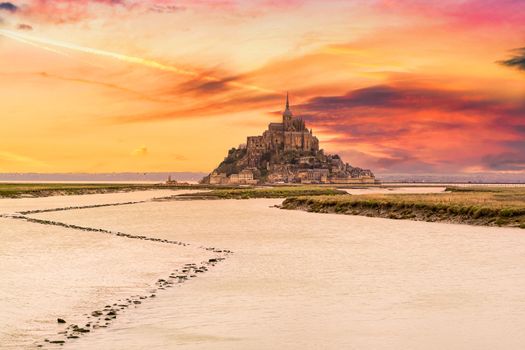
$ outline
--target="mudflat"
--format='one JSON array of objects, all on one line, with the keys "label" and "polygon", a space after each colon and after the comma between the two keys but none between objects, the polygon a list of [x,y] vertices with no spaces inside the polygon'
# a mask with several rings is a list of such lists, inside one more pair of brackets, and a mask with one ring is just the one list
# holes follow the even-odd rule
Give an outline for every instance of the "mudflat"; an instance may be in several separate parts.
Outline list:
[{"label": "mudflat", "polygon": [[[142,192],[5,200],[25,202],[10,213],[31,209],[40,211],[22,215],[46,224],[8,217],[1,219],[5,243],[2,247],[2,307],[11,317],[4,318],[2,344],[15,348],[40,345],[44,348],[99,349],[163,349],[175,347],[194,349],[269,349],[277,344],[284,349],[309,348],[364,348],[387,349],[395,348],[522,349],[525,341],[520,325],[525,314],[525,304],[519,294],[525,286],[525,269],[520,262],[525,252],[525,237],[520,229],[447,224],[283,210],[276,208],[283,199],[156,201],[150,199],[177,194],[170,191],[154,193]],[[90,207],[54,211],[46,209],[67,207],[65,204]],[[63,346],[51,341],[65,341]],[[67,322],[57,323],[58,316]],[[134,201],[138,203],[114,205]]]}]

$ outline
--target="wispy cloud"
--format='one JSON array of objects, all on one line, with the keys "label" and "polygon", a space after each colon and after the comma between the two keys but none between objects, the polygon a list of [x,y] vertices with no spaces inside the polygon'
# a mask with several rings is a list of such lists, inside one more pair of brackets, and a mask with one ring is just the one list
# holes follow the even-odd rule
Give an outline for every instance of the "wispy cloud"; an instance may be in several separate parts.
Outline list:
[{"label": "wispy cloud", "polygon": [[134,99],[139,99],[154,102],[166,103],[170,103],[173,101],[168,99],[164,99],[153,94],[149,94],[128,88],[112,83],[96,80],[84,78],[74,77],[65,76],[51,73],[43,72],[38,73],[34,73],[35,75],[43,78],[54,79],[63,81],[67,81],[76,83],[93,85],[98,86],[117,91],[122,92],[128,95]]},{"label": "wispy cloud", "polygon": [[18,12],[25,18],[34,21],[57,24],[72,23],[80,21],[89,18],[94,18],[97,14],[95,8],[99,6],[111,7],[118,6],[124,7],[129,5],[126,0],[45,0],[31,0]]},{"label": "wispy cloud", "polygon": [[23,155],[6,151],[0,151],[0,170],[3,165],[8,165],[13,163],[26,166],[31,166],[44,167],[48,165],[45,162]]},{"label": "wispy cloud", "polygon": [[509,67],[514,68],[525,71],[525,47],[513,50],[514,54],[514,56],[508,59],[498,62],[501,64]]},{"label": "wispy cloud", "polygon": [[[134,12],[137,13],[151,12],[162,13],[172,13],[184,11],[188,9],[203,9],[211,11],[238,12],[242,7],[238,1],[234,0],[150,0],[146,1],[138,0],[29,0],[22,10],[22,16],[28,19],[45,23],[58,24],[66,24],[80,22],[97,17],[101,10],[114,11],[115,16],[121,16],[123,12],[128,13]],[[262,7],[267,6],[263,3],[259,4],[253,4],[257,7]],[[291,1],[285,1],[286,4]]]},{"label": "wispy cloud", "polygon": [[430,1],[398,0],[380,0],[376,3],[379,9],[393,13],[400,13],[406,16],[412,16],[425,17],[431,21],[436,22],[440,21],[462,26],[493,26],[515,24],[522,24],[525,20],[525,3],[521,0],[466,0],[462,1],[452,0]]},{"label": "wispy cloud", "polygon": [[187,9],[186,7],[174,4],[154,4],[149,7],[151,11],[159,13],[172,13],[177,12],[184,11]]},{"label": "wispy cloud", "polygon": [[204,83],[209,83],[226,84],[234,88],[243,90],[270,93],[275,91],[262,86],[252,84],[237,80],[228,80],[207,74],[202,70],[191,68],[183,67],[171,64],[163,63],[152,59],[141,57],[128,55],[116,52],[83,46],[71,43],[23,34],[7,30],[0,30],[0,34],[15,40],[32,44],[38,44],[61,48],[68,50],[109,58],[128,63],[144,66],[156,70],[173,73],[182,76],[198,79]]},{"label": "wispy cloud", "polygon": [[34,29],[33,28],[32,26],[27,24],[21,23],[22,24],[18,24],[17,27],[18,30],[26,31],[30,31]]},{"label": "wispy cloud", "polygon": [[154,110],[144,113],[135,113],[108,117],[106,120],[111,124],[145,123],[169,120],[203,118],[236,113],[249,110],[257,110],[261,111],[270,106],[282,103],[283,96],[278,94],[236,95],[234,94],[216,99],[212,98],[208,98],[203,101],[199,101],[195,104],[184,108],[165,110]]}]

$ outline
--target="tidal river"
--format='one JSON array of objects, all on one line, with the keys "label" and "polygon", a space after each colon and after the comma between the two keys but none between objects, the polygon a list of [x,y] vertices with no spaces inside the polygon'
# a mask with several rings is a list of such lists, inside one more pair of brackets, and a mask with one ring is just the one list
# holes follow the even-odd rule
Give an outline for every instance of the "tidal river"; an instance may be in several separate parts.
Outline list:
[{"label": "tidal river", "polygon": [[[522,230],[393,220],[353,216],[286,211],[274,208],[281,200],[254,199],[248,200],[142,202],[133,204],[27,214],[31,218],[106,230],[98,232],[0,217],[1,244],[0,249],[0,342],[4,348],[35,348],[38,343],[44,348],[83,349],[461,349],[525,349],[525,235]],[[108,326],[95,329],[77,339],[68,339],[63,346],[41,342],[46,338],[51,341],[72,322],[79,324],[92,311],[153,288],[156,295],[122,311]],[[218,264],[182,283],[160,290],[154,283],[185,264],[207,262],[214,253],[201,247],[234,251]],[[2,210],[27,206],[38,208],[67,206],[63,202],[76,203],[78,196],[19,200],[12,207],[0,201]],[[155,197],[152,192],[141,193],[82,196],[83,205],[117,202]],[[148,238],[184,243],[188,246],[162,243]],[[130,236],[114,236],[106,232],[123,232]],[[56,317],[63,317],[68,323],[57,324]]]}]

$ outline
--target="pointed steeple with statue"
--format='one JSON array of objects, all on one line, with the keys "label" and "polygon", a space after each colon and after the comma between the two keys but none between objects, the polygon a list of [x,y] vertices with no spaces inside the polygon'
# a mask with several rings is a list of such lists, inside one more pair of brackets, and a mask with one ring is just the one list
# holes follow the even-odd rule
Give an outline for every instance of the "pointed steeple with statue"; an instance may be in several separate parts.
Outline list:
[{"label": "pointed steeple with statue", "polygon": [[289,102],[289,93],[287,92],[286,98],[286,102],[285,109],[283,113],[283,124],[285,127],[290,124],[293,117],[293,115],[290,109]]}]

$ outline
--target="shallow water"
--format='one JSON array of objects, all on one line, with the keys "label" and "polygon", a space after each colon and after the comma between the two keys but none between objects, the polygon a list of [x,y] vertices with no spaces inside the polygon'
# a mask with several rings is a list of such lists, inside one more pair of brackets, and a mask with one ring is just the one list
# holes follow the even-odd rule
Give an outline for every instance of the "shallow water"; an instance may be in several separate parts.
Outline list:
[{"label": "shallow water", "polygon": [[[525,235],[523,230],[418,222],[329,214],[318,214],[270,208],[281,200],[247,200],[149,202],[134,205],[42,213],[32,216],[71,223],[231,249],[236,252],[213,270],[144,304],[138,309],[120,316],[110,328],[100,330],[65,345],[65,349],[168,349],[177,347],[189,349],[466,349],[521,349],[525,347],[525,333],[521,330],[525,317]],[[122,241],[123,260],[130,258],[127,246]],[[144,246],[144,251],[157,252],[157,247]],[[46,288],[45,282],[36,281],[35,287]],[[177,260],[181,252],[175,251],[171,256]],[[157,270],[156,262],[145,264]],[[93,249],[79,252],[90,256]]]},{"label": "shallow water", "polygon": [[344,189],[347,193],[355,195],[370,194],[421,194],[438,193],[444,193],[447,187],[433,186],[424,187],[420,186],[413,186],[411,187],[365,187]]},{"label": "shallow water", "polygon": [[191,192],[192,191],[154,190],[144,191],[100,194],[79,195],[56,196],[33,198],[0,198],[0,214],[12,214],[21,211],[38,210],[52,208],[60,208],[72,206],[81,206],[129,202],[149,200],[149,199]]},{"label": "shallow water", "polygon": [[[85,314],[123,298],[142,293],[151,288],[157,279],[165,276],[166,272],[190,262],[205,260],[211,254],[195,247],[183,247],[123,238],[100,233],[81,231],[0,217],[0,311],[0,348],[35,348],[35,343],[46,338],[55,339],[56,333],[65,327],[57,324],[57,317],[64,318],[70,323],[86,322]],[[159,196],[177,193],[172,191],[149,191],[143,192],[96,195],[0,200],[0,213],[12,213],[17,210],[23,210],[61,207],[69,205],[87,205],[144,200]]]}]

